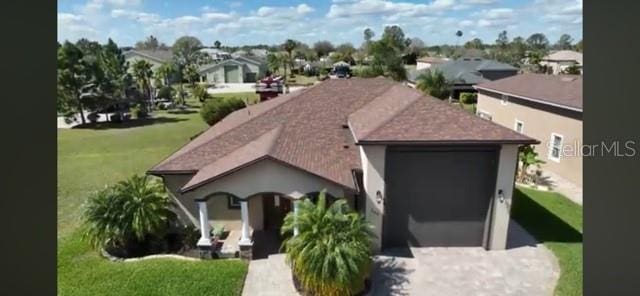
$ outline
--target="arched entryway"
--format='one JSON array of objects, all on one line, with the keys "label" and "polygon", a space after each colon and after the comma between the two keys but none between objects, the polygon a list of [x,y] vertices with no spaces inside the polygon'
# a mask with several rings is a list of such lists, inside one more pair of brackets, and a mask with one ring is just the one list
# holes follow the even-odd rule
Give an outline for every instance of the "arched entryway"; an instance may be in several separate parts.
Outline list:
[{"label": "arched entryway", "polygon": [[252,230],[251,239],[253,243],[252,254],[252,259],[263,259],[273,254],[280,253],[282,241],[285,237],[281,233],[281,229],[285,216],[290,213],[294,212],[296,202],[301,198],[296,199],[281,193],[273,192],[263,192],[247,197],[249,212],[249,224]]}]

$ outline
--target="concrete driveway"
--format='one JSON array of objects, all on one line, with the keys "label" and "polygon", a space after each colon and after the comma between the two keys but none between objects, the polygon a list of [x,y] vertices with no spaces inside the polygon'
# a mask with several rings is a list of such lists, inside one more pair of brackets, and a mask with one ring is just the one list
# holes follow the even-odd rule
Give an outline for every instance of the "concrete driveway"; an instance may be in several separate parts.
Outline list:
[{"label": "concrete driveway", "polygon": [[[508,249],[500,251],[487,251],[482,248],[471,247],[453,248],[414,248],[410,250],[393,250],[382,255],[375,256],[375,264],[372,281],[372,288],[369,295],[439,295],[455,296],[484,295],[552,295],[559,275],[559,268],[553,254],[540,244],[514,221],[510,224]],[[276,254],[264,259],[251,261],[242,295],[297,295],[292,283],[290,270],[284,261],[284,254]]]},{"label": "concrete driveway", "polygon": [[492,295],[552,295],[559,275],[559,268],[553,254],[542,245],[538,245],[530,235],[516,223],[512,221],[510,228],[509,246],[507,250],[495,251],[487,251],[482,248],[469,247],[451,248],[413,248],[409,250],[393,250],[382,255],[376,256],[372,290],[370,295]]}]

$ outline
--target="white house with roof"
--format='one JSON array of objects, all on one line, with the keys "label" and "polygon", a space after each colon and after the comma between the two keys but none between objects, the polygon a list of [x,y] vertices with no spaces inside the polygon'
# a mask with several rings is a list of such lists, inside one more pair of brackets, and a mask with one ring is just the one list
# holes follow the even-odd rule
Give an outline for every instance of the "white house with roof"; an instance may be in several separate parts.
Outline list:
[{"label": "white house with roof", "polygon": [[579,52],[575,51],[567,50],[561,50],[552,53],[542,58],[540,63],[541,65],[550,67],[552,69],[552,73],[556,75],[561,73],[566,69],[571,66],[578,66],[582,74],[583,58],[583,54]]}]

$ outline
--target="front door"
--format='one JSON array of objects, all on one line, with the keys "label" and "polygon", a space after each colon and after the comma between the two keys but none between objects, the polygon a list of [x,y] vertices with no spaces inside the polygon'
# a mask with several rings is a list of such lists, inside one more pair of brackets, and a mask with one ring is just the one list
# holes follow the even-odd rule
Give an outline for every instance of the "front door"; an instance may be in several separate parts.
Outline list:
[{"label": "front door", "polygon": [[288,199],[279,195],[273,194],[263,196],[264,205],[263,209],[264,211],[264,227],[266,230],[275,231],[279,233],[283,222],[284,217],[291,211],[291,201]]}]

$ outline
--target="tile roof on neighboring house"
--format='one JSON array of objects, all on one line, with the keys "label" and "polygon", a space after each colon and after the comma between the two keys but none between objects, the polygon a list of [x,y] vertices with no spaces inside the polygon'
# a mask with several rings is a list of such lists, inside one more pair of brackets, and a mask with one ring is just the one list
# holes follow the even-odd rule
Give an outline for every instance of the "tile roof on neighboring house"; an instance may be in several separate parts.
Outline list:
[{"label": "tile roof on neighboring house", "polygon": [[495,92],[506,94],[524,99],[577,111],[582,111],[583,105],[582,75],[553,75],[526,73],[476,85],[475,88]]},{"label": "tile roof on neighboring house", "polygon": [[252,58],[239,56],[234,58],[225,60],[220,62],[213,62],[205,65],[201,65],[198,69],[198,72],[201,73],[210,71],[221,66],[228,65],[243,65],[246,63],[254,64],[259,66],[263,64],[261,61]]},{"label": "tile roof on neighboring house", "polygon": [[168,61],[172,59],[173,55],[173,53],[169,50],[131,50],[124,53],[125,56],[135,55],[135,54],[149,58],[158,62],[163,63]]},{"label": "tile roof on neighboring house", "polygon": [[[519,69],[510,65],[493,60],[476,57],[465,57],[454,60],[450,60],[440,64],[435,64],[430,68],[441,71],[447,80],[456,84],[475,84],[489,81],[483,77],[481,71],[516,71]],[[407,76],[409,81],[414,82],[420,74],[430,71],[430,69],[422,69],[424,70],[409,71]]]},{"label": "tile roof on neighboring house", "polygon": [[581,65],[583,64],[583,54],[579,52],[568,50],[561,50],[552,53],[546,56],[541,60],[546,61],[574,61]]},{"label": "tile roof on neighboring house", "polygon": [[325,179],[349,189],[357,189],[351,171],[361,167],[359,151],[355,145],[372,143],[439,144],[482,143],[537,143],[537,141],[511,130],[468,113],[445,102],[424,95],[416,90],[385,78],[353,78],[328,80],[303,90],[278,97],[237,111],[229,115],[150,170],[150,174],[194,174],[181,191],[189,191],[218,178],[263,159],[271,159]]}]

